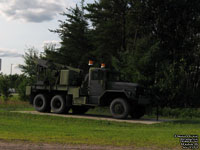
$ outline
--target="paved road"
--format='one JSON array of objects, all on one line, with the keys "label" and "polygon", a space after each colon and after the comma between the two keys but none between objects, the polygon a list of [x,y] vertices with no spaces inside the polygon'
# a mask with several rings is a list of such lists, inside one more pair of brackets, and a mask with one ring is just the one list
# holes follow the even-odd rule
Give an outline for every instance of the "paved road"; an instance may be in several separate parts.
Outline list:
[{"label": "paved road", "polygon": [[156,121],[156,119],[142,119],[138,120],[126,119],[121,120],[119,119],[115,119],[108,116],[96,115],[87,114],[83,115],[78,115],[68,114],[60,115],[62,114],[46,113],[42,113],[35,111],[16,111],[14,112],[21,113],[33,114],[40,115],[57,116],[61,117],[72,118],[81,118],[85,119],[102,120],[110,121],[121,122],[134,123],[149,124],[153,124],[165,122],[169,121],[171,120],[162,120]]}]

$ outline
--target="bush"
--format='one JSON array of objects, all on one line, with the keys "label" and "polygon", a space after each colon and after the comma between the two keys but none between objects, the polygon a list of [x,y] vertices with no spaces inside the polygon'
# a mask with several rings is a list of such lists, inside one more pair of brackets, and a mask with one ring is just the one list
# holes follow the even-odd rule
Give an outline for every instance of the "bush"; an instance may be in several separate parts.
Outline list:
[{"label": "bush", "polygon": [[4,75],[1,75],[0,78],[0,92],[2,95],[4,100],[8,100],[8,97],[9,99],[11,92],[10,94],[9,88],[10,84],[10,80],[9,80],[8,76]]},{"label": "bush", "polygon": [[26,101],[28,98],[26,95],[26,86],[27,86],[29,82],[27,78],[24,78],[20,83],[17,89],[17,90],[19,94],[20,100]]},{"label": "bush", "polygon": [[[165,108],[159,108],[159,115],[163,117],[167,117],[180,118],[192,118],[197,117],[195,118],[200,118],[200,109],[194,108],[174,108],[174,109],[167,107],[163,107]],[[153,114],[156,115],[156,109],[157,108],[153,109]]]}]

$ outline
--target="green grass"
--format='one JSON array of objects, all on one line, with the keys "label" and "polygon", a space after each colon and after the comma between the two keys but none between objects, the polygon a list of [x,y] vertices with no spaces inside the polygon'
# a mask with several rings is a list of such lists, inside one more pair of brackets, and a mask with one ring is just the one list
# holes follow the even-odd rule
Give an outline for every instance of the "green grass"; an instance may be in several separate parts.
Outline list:
[{"label": "green grass", "polygon": [[89,109],[89,112],[88,110],[87,114],[100,115],[111,116],[110,111],[108,107],[97,107],[93,109]]},{"label": "green grass", "polygon": [[33,108],[25,102],[13,101],[9,101],[6,103],[0,103],[0,139],[7,140],[18,140],[34,142],[57,143],[81,144],[102,145],[124,146],[143,147],[153,147],[159,149],[164,147],[171,148],[177,147],[180,148],[179,140],[178,138],[174,138],[174,134],[185,134],[189,135],[193,134],[198,135],[200,134],[200,119],[186,120],[179,120],[171,122],[167,122],[159,124],[149,125],[139,124],[121,123],[106,121],[101,121],[85,119],[65,118],[61,117],[49,116],[45,116],[26,114],[22,114],[18,113],[10,112],[10,110],[30,110]]},{"label": "green grass", "polygon": [[18,96],[16,95],[14,96],[13,96],[8,100],[6,101],[1,98],[0,99],[0,111],[8,111],[23,110],[34,110],[32,106],[27,102],[23,101],[19,101],[18,98]]}]

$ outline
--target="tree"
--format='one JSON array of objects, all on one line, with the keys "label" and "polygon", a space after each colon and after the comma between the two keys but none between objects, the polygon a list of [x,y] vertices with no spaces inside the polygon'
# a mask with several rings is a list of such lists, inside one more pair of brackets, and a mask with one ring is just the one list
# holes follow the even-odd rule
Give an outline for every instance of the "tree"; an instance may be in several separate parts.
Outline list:
[{"label": "tree", "polygon": [[[81,6],[69,9],[61,15],[66,16],[66,20],[60,22],[59,30],[50,30],[60,35],[61,41],[61,48],[57,48],[53,45],[46,45],[44,54],[42,58],[58,63],[80,68],[87,71],[87,61],[90,58],[100,63],[102,62],[106,63],[108,67],[116,69],[120,71],[131,81],[138,82],[152,89],[156,95],[160,98],[162,106],[178,107],[192,107],[200,105],[199,99],[200,87],[200,49],[199,45],[200,39],[199,32],[200,34],[200,3],[196,0],[178,0],[174,1],[146,0],[99,0],[84,7],[84,1],[82,0]],[[26,65],[21,66],[23,72],[30,76],[35,76],[33,58],[40,57],[35,53],[30,51],[24,55]]]},{"label": "tree", "polygon": [[14,75],[8,75],[8,79],[10,84],[10,88],[12,88],[16,89],[20,82],[19,79],[20,75],[16,74],[12,74]]},{"label": "tree", "polygon": [[40,57],[37,50],[34,48],[29,48],[23,57],[24,59],[24,63],[26,64],[22,65],[19,65],[19,67],[23,73],[29,77],[33,80],[37,79],[36,78],[37,72],[37,66],[35,62],[35,60],[40,58]]},{"label": "tree", "polygon": [[96,50],[94,51],[99,60],[111,64],[112,59],[112,66],[123,72],[128,78],[130,80],[141,83],[151,88],[161,99],[162,105],[174,107],[181,106],[190,107],[195,105],[197,101],[197,96],[194,98],[195,93],[199,92],[200,87],[199,80],[200,67],[199,58],[199,33],[200,15],[199,4],[197,0],[189,1],[190,0],[165,1],[153,0],[149,1],[133,0],[114,0],[108,1],[104,0],[100,0],[86,6],[89,13],[85,16],[90,19],[93,25],[93,37]]},{"label": "tree", "polygon": [[124,53],[127,49],[127,28],[128,24],[127,21],[127,17],[129,9],[127,0],[109,0],[111,1],[103,0],[99,0],[98,2],[96,1],[92,4],[88,4],[86,8],[89,13],[85,15],[92,22],[93,28],[92,33],[93,43],[95,48],[94,53],[96,58],[97,56],[97,61],[106,63],[108,66],[112,67],[112,61],[111,61],[113,56],[119,59],[119,54],[122,50]]},{"label": "tree", "polygon": [[63,57],[64,56],[57,51],[59,51],[57,47],[56,49],[56,45],[52,43],[49,43],[44,46],[44,51],[41,56],[41,60],[42,59],[49,61],[55,62],[58,63],[62,63],[63,59],[66,59]]},{"label": "tree", "polygon": [[17,91],[19,95],[20,99],[20,100],[24,101],[28,99],[28,97],[26,95],[26,87],[28,84],[29,86],[31,82],[30,78],[29,78],[26,76],[22,74],[23,75],[20,75],[18,79],[20,82],[17,87]]},{"label": "tree", "polygon": [[[60,28],[56,30],[50,30],[53,32],[58,33],[61,39],[61,46],[62,47],[57,50],[58,54],[55,56],[59,58],[59,63],[66,65],[70,65],[70,66],[79,68],[84,69],[88,67],[87,64],[88,61],[91,56],[90,51],[91,53],[92,47],[89,38],[89,33],[88,24],[84,16],[84,12],[83,5],[84,1],[82,1],[82,5],[80,9],[76,4],[76,7],[74,8],[67,9],[68,12],[64,12],[62,15],[66,17],[66,21],[60,21]],[[52,52],[55,53],[55,52],[56,51]]]},{"label": "tree", "polygon": [[[131,19],[135,21],[130,27],[129,31],[133,30],[138,26],[137,35],[135,39],[135,44],[130,47],[134,53],[134,56],[137,56],[137,54],[143,52],[139,49],[137,49],[137,42],[146,37],[151,37],[151,40],[159,44],[155,50],[149,52],[149,48],[146,48],[144,55],[149,53],[150,55],[151,61],[146,64],[151,64],[151,70],[148,74],[148,69],[140,64],[135,68],[140,74],[140,76],[151,79],[152,82],[149,82],[148,85],[156,89],[157,93],[161,97],[163,105],[174,107],[181,106],[187,107],[196,106],[193,102],[195,93],[199,91],[199,70],[199,28],[197,28],[200,22],[199,18],[200,14],[199,8],[199,4],[197,0],[190,1],[186,0],[168,1],[161,1],[157,0],[147,1],[136,1],[132,1],[132,6],[138,6],[136,7],[131,7],[132,11]],[[139,60],[143,60],[142,56]],[[153,71],[155,73],[150,73]]]},{"label": "tree", "polygon": [[4,100],[8,100],[8,98],[10,95],[10,91],[9,90],[10,86],[10,82],[8,76],[4,75],[0,75],[0,92],[2,95],[4,99]]}]

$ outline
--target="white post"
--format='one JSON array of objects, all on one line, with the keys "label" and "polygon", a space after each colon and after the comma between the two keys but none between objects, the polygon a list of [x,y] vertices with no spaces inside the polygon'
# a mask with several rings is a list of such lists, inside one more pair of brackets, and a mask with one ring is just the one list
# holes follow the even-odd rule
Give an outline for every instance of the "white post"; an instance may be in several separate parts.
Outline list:
[{"label": "white post", "polygon": [[10,76],[11,74],[12,76],[12,68],[13,64],[11,64]]},{"label": "white post", "polygon": [[0,58],[0,70],[1,72],[1,67],[2,61]]}]

